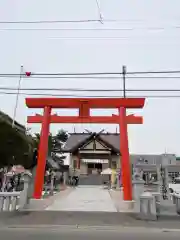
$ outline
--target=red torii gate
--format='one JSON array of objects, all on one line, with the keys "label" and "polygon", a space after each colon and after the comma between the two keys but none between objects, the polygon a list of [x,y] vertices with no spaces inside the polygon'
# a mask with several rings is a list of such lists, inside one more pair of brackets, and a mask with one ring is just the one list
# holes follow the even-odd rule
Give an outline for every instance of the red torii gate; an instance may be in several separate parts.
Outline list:
[{"label": "red torii gate", "polygon": [[[37,114],[34,116],[28,116],[27,123],[40,123],[42,124],[40,141],[38,153],[38,159],[35,182],[34,191],[34,198],[41,198],[44,179],[44,173],[45,169],[48,146],[49,127],[50,123],[98,123],[119,124],[120,128],[120,146],[121,158],[122,180],[124,195],[124,200],[132,200],[132,192],[131,173],[129,157],[128,139],[127,128],[127,124],[142,124],[143,120],[142,117],[131,115],[126,116],[126,108],[143,108],[145,102],[145,98],[26,98],[26,103],[27,107],[32,108],[44,108],[44,114],[42,115]],[[79,116],[59,116],[55,114],[51,115],[51,108],[66,108],[73,109],[71,108],[79,109]],[[119,109],[119,115],[105,116],[90,116],[90,109],[101,109],[103,108],[107,109],[114,108]]]}]

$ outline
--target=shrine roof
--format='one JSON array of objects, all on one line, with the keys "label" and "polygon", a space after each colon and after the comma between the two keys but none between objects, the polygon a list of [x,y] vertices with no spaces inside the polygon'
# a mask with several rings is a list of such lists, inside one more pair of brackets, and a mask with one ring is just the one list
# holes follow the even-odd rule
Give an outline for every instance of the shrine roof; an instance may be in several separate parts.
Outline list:
[{"label": "shrine roof", "polygon": [[99,133],[101,134],[95,133],[72,133],[68,139],[64,147],[63,151],[66,152],[73,152],[77,150],[83,145],[91,140],[91,138],[95,137],[97,139],[103,142],[106,146],[111,148],[111,149],[117,153],[121,152],[120,151],[120,138],[119,133]]}]

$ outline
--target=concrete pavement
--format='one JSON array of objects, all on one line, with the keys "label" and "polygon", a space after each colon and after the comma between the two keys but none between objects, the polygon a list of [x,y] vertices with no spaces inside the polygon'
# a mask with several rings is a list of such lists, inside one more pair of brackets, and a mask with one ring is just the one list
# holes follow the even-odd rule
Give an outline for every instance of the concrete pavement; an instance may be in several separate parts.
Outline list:
[{"label": "concrete pavement", "polygon": [[79,211],[80,212],[74,211],[70,212],[66,211],[36,211],[32,212],[26,211],[28,212],[4,213],[6,212],[0,214],[0,228],[10,226],[14,227],[39,226],[47,225],[51,227],[55,225],[58,226],[93,226],[112,227],[116,226],[121,227],[142,227],[150,229],[155,228],[161,229],[164,228],[175,229],[179,229],[180,217],[176,219],[170,217],[166,218],[162,218],[157,221],[143,221],[137,220],[135,216],[130,213],[108,212],[95,212],[85,211],[87,212]]},{"label": "concrete pavement", "polygon": [[96,212],[94,211],[113,212],[117,212],[116,206],[115,205],[107,189],[104,189],[100,186],[79,186],[73,190],[68,194],[66,198],[62,198],[56,199],[53,203],[53,204],[46,208],[46,210],[55,211],[91,211]]},{"label": "concrete pavement", "polygon": [[62,199],[67,197],[67,195],[73,190],[69,187],[64,187],[64,188],[62,187],[60,192],[57,193],[52,196],[47,196],[45,199],[45,197],[41,199],[32,199],[31,198],[30,203],[27,209],[30,211],[40,211],[44,210],[49,206],[51,206],[54,202],[56,200]]},{"label": "concrete pavement", "polygon": [[57,240],[61,239],[66,240],[85,240],[83,239],[90,240],[107,240],[111,239],[116,240],[122,239],[123,240],[150,240],[154,238],[161,240],[168,240],[170,239],[175,240],[179,240],[179,232],[166,232],[143,230],[136,230],[132,228],[124,229],[95,229],[89,228],[83,229],[61,228],[55,228],[30,228],[4,229],[0,229],[0,233],[1,239],[14,240],[24,239],[29,240],[33,239],[34,240]]}]

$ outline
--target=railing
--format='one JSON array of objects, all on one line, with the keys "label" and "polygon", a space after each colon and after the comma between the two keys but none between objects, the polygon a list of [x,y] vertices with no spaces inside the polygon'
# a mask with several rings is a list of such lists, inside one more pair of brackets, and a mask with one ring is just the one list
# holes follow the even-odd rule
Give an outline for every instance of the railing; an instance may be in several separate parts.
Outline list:
[{"label": "railing", "polygon": [[[141,195],[140,198],[139,202],[140,208],[139,215],[141,219],[151,220],[155,220],[160,213],[160,194],[158,193],[152,193],[148,192]],[[169,195],[171,195],[171,199],[174,205],[175,205],[176,212],[179,216],[180,214],[180,195],[176,193],[173,193]]]},{"label": "railing", "polygon": [[176,193],[172,193],[171,196],[173,203],[174,205],[175,203],[176,209],[177,214],[179,214],[180,216],[180,195]]},{"label": "railing", "polygon": [[29,195],[28,197],[29,190],[29,186],[31,178],[31,174],[27,173],[26,173],[23,175],[24,179],[24,186],[23,191],[19,192],[0,192],[0,212],[5,211],[12,211],[21,210],[25,209],[28,203],[28,201]]},{"label": "railing", "polygon": [[19,192],[0,192],[0,211],[13,211],[18,210],[19,204],[19,200],[21,193]]}]

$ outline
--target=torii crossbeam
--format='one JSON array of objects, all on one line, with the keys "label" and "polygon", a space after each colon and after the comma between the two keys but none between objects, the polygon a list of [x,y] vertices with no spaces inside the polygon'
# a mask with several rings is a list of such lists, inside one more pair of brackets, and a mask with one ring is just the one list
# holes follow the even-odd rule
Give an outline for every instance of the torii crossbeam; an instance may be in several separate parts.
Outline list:
[{"label": "torii crossbeam", "polygon": [[[73,116],[59,116],[56,114],[54,114],[50,116],[50,123],[56,123],[77,124],[85,123],[100,124],[119,124],[119,115],[112,114],[114,115],[110,116],[91,116],[87,117]],[[143,122],[143,118],[140,116],[134,116],[133,114],[131,115],[126,116],[126,120],[127,124],[142,124]],[[34,115],[36,116],[28,116],[27,122],[30,123],[42,123],[43,119],[43,116],[39,114]]]},{"label": "torii crossbeam", "polygon": [[[30,108],[44,108],[44,114],[42,115],[37,114],[37,115],[28,117],[28,123],[41,123],[42,125],[40,141],[38,153],[38,160],[35,183],[34,192],[34,198],[41,198],[42,191],[44,180],[44,174],[47,154],[48,146],[49,127],[50,123],[97,123],[120,124],[120,142],[121,162],[122,180],[124,195],[123,194],[124,200],[132,200],[131,168],[129,158],[128,139],[127,128],[127,124],[142,124],[143,120],[142,117],[131,115],[126,116],[126,108],[143,108],[145,102],[145,98],[26,98],[26,105]],[[51,115],[51,108],[66,108],[73,109],[71,108],[79,109],[79,116],[59,116],[55,114]],[[119,115],[105,116],[90,116],[90,109],[99,109],[103,109],[101,108],[107,109],[114,108],[119,109]]]}]

